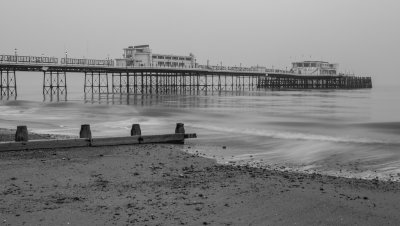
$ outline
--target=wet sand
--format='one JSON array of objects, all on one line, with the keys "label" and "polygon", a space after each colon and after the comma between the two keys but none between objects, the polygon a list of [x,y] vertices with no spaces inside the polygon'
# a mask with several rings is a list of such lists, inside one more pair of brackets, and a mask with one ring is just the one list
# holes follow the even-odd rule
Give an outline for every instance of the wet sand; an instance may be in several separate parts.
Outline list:
[{"label": "wet sand", "polygon": [[240,166],[221,165],[212,160],[193,154],[196,150],[188,145],[161,144],[94,148],[86,148],[9,152],[0,153],[0,222],[4,225],[400,225],[400,183],[373,180],[348,179],[314,174],[303,174]]}]

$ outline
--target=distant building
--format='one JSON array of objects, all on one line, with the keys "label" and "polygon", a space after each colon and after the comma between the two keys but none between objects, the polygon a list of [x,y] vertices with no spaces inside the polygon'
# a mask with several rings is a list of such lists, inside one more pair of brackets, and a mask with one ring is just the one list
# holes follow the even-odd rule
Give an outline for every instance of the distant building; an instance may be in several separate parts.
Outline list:
[{"label": "distant building", "polygon": [[302,75],[336,75],[337,73],[338,64],[333,64],[323,61],[304,61],[302,62],[296,62],[292,63],[292,67],[291,72]]},{"label": "distant building", "polygon": [[188,67],[186,68],[195,67],[196,62],[193,53],[188,56],[177,55],[161,54],[153,54],[149,46],[150,45],[139,45],[137,46],[129,46],[128,48],[124,48],[123,58],[116,59],[116,66],[121,67]]}]

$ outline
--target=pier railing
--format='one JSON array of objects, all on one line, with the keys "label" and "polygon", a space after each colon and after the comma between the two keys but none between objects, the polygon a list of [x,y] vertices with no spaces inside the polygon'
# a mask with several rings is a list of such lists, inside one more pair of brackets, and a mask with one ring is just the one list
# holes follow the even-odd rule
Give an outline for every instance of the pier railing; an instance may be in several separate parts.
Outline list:
[{"label": "pier railing", "polygon": [[190,66],[184,65],[180,66],[164,65],[156,65],[158,64],[142,66],[142,65],[121,66],[115,65],[114,60],[106,59],[96,59],[76,58],[64,57],[59,59],[55,57],[41,56],[30,56],[8,55],[0,55],[0,64],[32,65],[48,67],[58,65],[76,67],[105,67],[119,69],[131,69],[135,68],[150,69],[160,68],[183,69],[210,70],[214,71],[239,72],[266,72],[254,67],[245,67],[214,65],[201,65],[197,64]]}]

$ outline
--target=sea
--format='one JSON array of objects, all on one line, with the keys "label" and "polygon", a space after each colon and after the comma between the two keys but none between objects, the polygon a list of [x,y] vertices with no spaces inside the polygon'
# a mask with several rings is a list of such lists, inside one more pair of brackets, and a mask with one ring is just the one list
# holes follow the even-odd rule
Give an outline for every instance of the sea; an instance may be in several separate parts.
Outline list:
[{"label": "sea", "polygon": [[212,158],[221,163],[234,164],[245,164],[277,170],[299,171],[309,173],[319,173],[337,176],[400,181],[400,89],[393,87],[375,86],[371,89],[333,90],[265,90],[213,92],[148,95],[118,94],[83,94],[83,74],[67,74],[68,96],[42,96],[43,74],[34,72],[17,72],[18,97],[0,97],[0,128],[15,129],[17,125],[27,125],[30,132],[65,135],[75,137],[79,135],[80,124],[90,124],[93,136],[129,136],[132,124],[139,123],[144,135],[174,133],[176,122],[184,123],[186,133],[197,133],[198,139],[188,139],[185,145],[178,146],[182,150]]}]

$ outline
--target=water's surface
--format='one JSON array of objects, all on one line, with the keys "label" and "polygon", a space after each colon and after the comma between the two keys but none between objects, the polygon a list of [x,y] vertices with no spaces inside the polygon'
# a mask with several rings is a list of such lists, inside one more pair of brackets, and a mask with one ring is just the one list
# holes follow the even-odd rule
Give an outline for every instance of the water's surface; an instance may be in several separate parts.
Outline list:
[{"label": "water's surface", "polygon": [[116,135],[129,135],[131,123],[140,123],[143,134],[173,133],[176,122],[183,122],[187,132],[196,132],[200,138],[188,141],[192,151],[198,150],[221,161],[242,160],[258,161],[264,164],[290,166],[300,170],[312,169],[332,174],[359,176],[372,178],[376,176],[397,179],[400,175],[400,97],[398,89],[378,87],[361,90],[319,90],[297,91],[252,91],[236,93],[209,93],[205,95],[164,95],[158,96],[108,95],[84,97],[82,75],[68,74],[68,102],[50,102],[48,97],[44,102],[41,89],[42,73],[18,73],[18,100],[0,100],[0,127],[13,128],[24,123],[34,132],[78,135],[80,124],[91,123],[93,136]]}]

